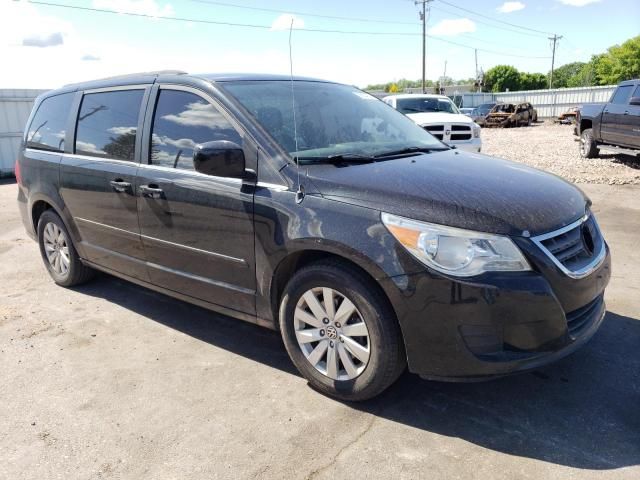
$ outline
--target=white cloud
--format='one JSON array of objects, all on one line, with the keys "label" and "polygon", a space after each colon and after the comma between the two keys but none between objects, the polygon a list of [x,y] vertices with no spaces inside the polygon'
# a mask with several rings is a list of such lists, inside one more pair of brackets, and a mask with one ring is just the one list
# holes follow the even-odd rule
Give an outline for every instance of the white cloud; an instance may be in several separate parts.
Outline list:
[{"label": "white cloud", "polygon": [[463,33],[474,32],[476,29],[476,24],[472,20],[465,18],[458,19],[444,19],[428,30],[428,34],[439,36],[454,36]]},{"label": "white cloud", "polygon": [[39,47],[42,48],[61,45],[64,43],[63,36],[61,32],[53,32],[46,34],[34,34],[23,38],[22,43],[23,46]]},{"label": "white cloud", "polygon": [[519,1],[506,1],[499,7],[496,10],[501,13],[509,13],[521,10],[525,8],[525,4]]},{"label": "white cloud", "polygon": [[594,3],[601,1],[599,0],[558,0],[565,5],[567,5],[577,7],[581,7]]},{"label": "white cloud", "polygon": [[219,125],[223,119],[221,114],[210,105],[203,102],[197,102],[186,105],[187,109],[177,114],[171,114],[162,116],[162,119],[186,126],[202,126],[209,127]]},{"label": "white cloud", "polygon": [[89,54],[83,54],[81,58],[82,61],[100,61],[101,59],[100,57],[95,55]]},{"label": "white cloud", "polygon": [[73,30],[71,24],[64,20],[54,17],[41,14],[34,6],[24,2],[11,1],[2,4],[0,19],[0,46],[9,46],[45,47],[65,44],[65,39]]},{"label": "white cloud", "polygon": [[93,0],[92,4],[94,8],[113,10],[122,13],[132,13],[156,17],[157,16],[172,16],[174,13],[173,7],[168,3],[161,6],[154,0]]},{"label": "white cloud", "polygon": [[116,135],[124,135],[132,133],[135,133],[136,127],[116,126],[117,127],[112,127],[108,129],[108,132],[112,133]]},{"label": "white cloud", "polygon": [[271,31],[288,30],[291,28],[293,21],[293,29],[299,29],[304,28],[304,20],[301,18],[291,14],[282,14],[273,21],[271,27]]}]

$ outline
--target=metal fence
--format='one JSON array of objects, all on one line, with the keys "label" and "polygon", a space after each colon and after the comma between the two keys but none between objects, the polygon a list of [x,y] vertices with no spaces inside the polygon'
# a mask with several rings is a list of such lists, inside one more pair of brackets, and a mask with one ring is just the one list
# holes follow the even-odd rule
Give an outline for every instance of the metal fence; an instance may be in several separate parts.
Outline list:
[{"label": "metal fence", "polygon": [[14,174],[14,165],[18,152],[22,135],[35,98],[46,90],[20,89],[0,89],[0,177]]},{"label": "metal fence", "polygon": [[463,107],[474,107],[481,104],[495,101],[516,103],[525,102],[530,102],[537,110],[539,117],[554,117],[564,112],[570,107],[583,105],[588,103],[607,102],[617,86],[607,86],[586,87],[574,88],[564,88],[549,90],[538,90],[511,92],[489,93],[462,93]]},{"label": "metal fence", "polygon": [[[541,118],[558,116],[572,106],[580,106],[588,103],[607,102],[617,86],[603,86],[538,90],[491,93],[476,93],[464,91],[461,86],[453,87],[446,87],[445,94],[454,100],[459,107],[475,107],[484,103],[495,102],[509,102],[513,103],[528,102],[533,104]],[[379,98],[392,94],[381,91],[368,91]],[[407,89],[401,93],[421,93],[420,89]],[[427,94],[433,94],[428,89]]]}]

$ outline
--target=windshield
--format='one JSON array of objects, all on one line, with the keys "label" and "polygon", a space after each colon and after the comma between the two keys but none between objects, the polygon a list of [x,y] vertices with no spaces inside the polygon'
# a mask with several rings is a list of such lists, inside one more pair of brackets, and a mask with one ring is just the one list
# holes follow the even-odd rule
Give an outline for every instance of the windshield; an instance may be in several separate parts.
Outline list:
[{"label": "windshield", "polygon": [[237,81],[224,83],[223,87],[237,99],[290,155],[310,160],[342,155],[374,156],[413,147],[424,149],[448,149],[443,144],[408,118],[374,97],[351,86],[311,81],[294,81],[297,133],[297,152],[292,109],[292,86],[290,81]]},{"label": "windshield", "polygon": [[416,96],[416,98],[397,98],[396,100],[397,110],[404,114],[428,112],[436,112],[451,113],[455,114],[460,113],[453,102],[447,98],[429,97],[420,97]]},{"label": "windshield", "polygon": [[485,115],[490,112],[490,111],[495,105],[495,103],[489,103],[485,104],[482,104],[475,109],[478,114]]}]

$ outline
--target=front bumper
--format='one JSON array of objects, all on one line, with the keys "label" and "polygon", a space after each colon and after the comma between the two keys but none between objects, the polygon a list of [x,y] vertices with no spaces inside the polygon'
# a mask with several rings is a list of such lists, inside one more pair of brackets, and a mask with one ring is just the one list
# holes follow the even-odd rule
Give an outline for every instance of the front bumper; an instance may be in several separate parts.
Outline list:
[{"label": "front bumper", "polygon": [[431,272],[387,278],[380,281],[395,309],[402,328],[410,371],[427,378],[451,381],[473,381],[533,369],[557,360],[576,350],[596,332],[603,320],[605,309],[603,294],[610,277],[611,266],[609,250],[607,246],[606,258],[592,274],[582,279],[572,279],[545,264],[531,272],[485,274],[472,280],[453,279]]},{"label": "front bumper", "polygon": [[480,153],[481,151],[482,143],[480,138],[473,138],[472,140],[466,141],[453,141],[445,142],[450,146],[454,146],[458,149],[474,153]]}]

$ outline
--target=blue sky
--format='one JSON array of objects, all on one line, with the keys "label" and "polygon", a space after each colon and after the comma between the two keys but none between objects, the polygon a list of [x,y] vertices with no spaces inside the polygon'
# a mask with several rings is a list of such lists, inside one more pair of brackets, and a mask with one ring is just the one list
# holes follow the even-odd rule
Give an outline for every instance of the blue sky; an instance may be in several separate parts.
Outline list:
[{"label": "blue sky", "polygon": [[[51,3],[166,17],[258,25],[267,28],[247,28],[78,10],[11,0],[0,0],[0,56],[5,66],[0,81],[0,88],[53,88],[65,83],[147,69],[176,68],[196,73],[231,71],[288,73],[288,31],[284,29],[294,17],[293,43],[294,73],[330,79],[361,86],[403,78],[419,78],[421,74],[421,26],[416,5],[410,0],[334,0],[314,1],[273,0],[268,2],[253,0],[42,0]],[[447,75],[457,78],[472,77],[475,71],[473,48],[452,45],[446,41],[478,48],[478,64],[486,70],[497,64],[511,64],[524,71],[546,72],[550,67],[551,48],[547,35],[500,24],[497,20],[565,36],[559,43],[556,65],[578,60],[588,60],[590,56],[640,33],[640,2],[635,0],[525,0],[508,2],[489,0],[433,0],[429,17],[427,48],[427,77],[434,80],[442,74],[447,60]],[[305,31],[305,29],[375,32],[371,34],[325,33]],[[275,10],[262,11],[233,7],[222,3]],[[349,20],[316,17],[309,14],[354,18]]]}]

